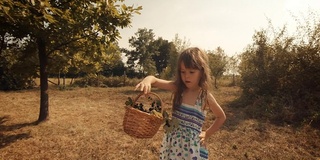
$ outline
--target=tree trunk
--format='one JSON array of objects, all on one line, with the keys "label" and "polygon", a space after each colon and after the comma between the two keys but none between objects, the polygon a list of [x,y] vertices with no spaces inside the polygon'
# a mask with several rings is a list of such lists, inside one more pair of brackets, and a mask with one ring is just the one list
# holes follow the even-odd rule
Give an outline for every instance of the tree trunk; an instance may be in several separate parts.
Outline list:
[{"label": "tree trunk", "polygon": [[123,86],[126,86],[126,80],[127,76],[126,75],[126,71],[124,71],[123,78],[124,76],[123,82]]},{"label": "tree trunk", "polygon": [[235,86],[236,84],[235,78],[235,74],[233,74],[232,86]]},{"label": "tree trunk", "polygon": [[64,73],[63,80],[63,88],[67,87],[66,86],[66,82],[65,84],[66,78],[65,74]]},{"label": "tree trunk", "polygon": [[218,89],[217,84],[217,79],[215,75],[214,78],[214,85],[216,89]]},{"label": "tree trunk", "polygon": [[48,111],[49,106],[48,99],[48,81],[47,64],[48,58],[46,54],[46,45],[44,39],[40,38],[37,39],[38,47],[38,53],[40,64],[40,111],[39,115],[38,122],[42,122],[46,120],[47,120],[49,113],[49,109]]},{"label": "tree trunk", "polygon": [[60,86],[60,71],[59,69],[58,78],[58,86]]},{"label": "tree trunk", "polygon": [[74,79],[73,75],[69,84],[70,85],[72,85],[74,80]]}]

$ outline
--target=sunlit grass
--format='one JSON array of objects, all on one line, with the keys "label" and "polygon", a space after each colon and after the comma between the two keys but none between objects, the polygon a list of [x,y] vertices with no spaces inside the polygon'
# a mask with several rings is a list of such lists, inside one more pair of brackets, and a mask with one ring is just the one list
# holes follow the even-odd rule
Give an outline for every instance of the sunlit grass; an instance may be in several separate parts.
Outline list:
[{"label": "sunlit grass", "polygon": [[[39,94],[39,89],[11,92],[0,92],[0,159],[81,159],[85,160],[90,159],[101,159],[105,160],[126,159],[158,159],[159,148],[162,140],[163,132],[161,127],[159,131],[152,139],[136,139],[129,136],[123,132],[122,122],[125,110],[124,106],[128,96],[133,97],[137,96],[138,92],[133,91],[134,87],[108,88],[75,88],[68,90],[61,90],[51,85],[49,92],[49,120],[38,125],[32,124],[38,119],[40,101]],[[228,85],[221,85],[217,88],[211,91],[227,114],[227,121],[221,129],[209,139],[208,147],[210,154],[210,159],[315,159],[320,156],[320,134],[318,130],[313,129],[306,127],[299,129],[295,129],[289,126],[275,126],[271,124],[258,121],[254,119],[248,119],[241,108],[231,108],[227,105],[241,95],[241,90],[237,87],[228,87]],[[171,93],[155,89],[153,91],[159,94],[165,104],[165,108],[170,111],[171,101]],[[205,127],[207,127],[213,122],[213,114],[210,112],[207,118]],[[225,80],[223,84],[229,84]]]}]

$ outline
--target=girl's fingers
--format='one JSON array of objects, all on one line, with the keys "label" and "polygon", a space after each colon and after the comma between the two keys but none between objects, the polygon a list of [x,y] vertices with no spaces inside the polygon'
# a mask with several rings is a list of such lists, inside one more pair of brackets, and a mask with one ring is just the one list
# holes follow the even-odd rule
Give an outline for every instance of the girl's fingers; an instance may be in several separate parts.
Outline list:
[{"label": "girl's fingers", "polygon": [[141,85],[141,83],[139,83],[135,86],[135,90],[137,90]]},{"label": "girl's fingers", "polygon": [[199,136],[200,140],[200,144],[205,147],[206,145],[206,132],[202,131]]},{"label": "girl's fingers", "polygon": [[147,91],[147,86],[145,85],[142,86],[144,87],[140,90],[144,92],[145,95]]},{"label": "girl's fingers", "polygon": [[150,92],[151,92],[151,85],[149,85],[142,83],[140,83],[135,86],[135,90],[139,90],[143,92],[145,93],[143,94],[146,94]]},{"label": "girl's fingers", "polygon": [[144,90],[143,88],[144,94],[145,94],[149,93],[151,90],[151,86],[149,85],[144,85]]},{"label": "girl's fingers", "polygon": [[205,147],[206,147],[206,143],[205,139],[202,138],[200,141],[200,145],[201,145]]}]

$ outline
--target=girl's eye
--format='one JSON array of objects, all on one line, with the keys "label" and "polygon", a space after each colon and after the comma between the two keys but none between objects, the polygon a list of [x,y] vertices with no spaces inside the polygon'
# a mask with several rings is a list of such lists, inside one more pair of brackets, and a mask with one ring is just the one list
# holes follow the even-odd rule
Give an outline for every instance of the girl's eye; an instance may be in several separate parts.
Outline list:
[{"label": "girl's eye", "polygon": [[186,71],[181,71],[181,74],[184,74],[185,72]]}]

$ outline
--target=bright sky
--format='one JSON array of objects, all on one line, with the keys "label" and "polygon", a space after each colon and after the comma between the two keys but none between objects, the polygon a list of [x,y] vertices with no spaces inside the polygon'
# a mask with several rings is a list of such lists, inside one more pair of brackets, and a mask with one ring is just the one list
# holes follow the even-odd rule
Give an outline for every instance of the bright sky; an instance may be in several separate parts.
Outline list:
[{"label": "bright sky", "polygon": [[128,5],[143,6],[143,10],[141,11],[141,15],[134,15],[131,28],[127,28],[120,30],[122,38],[119,42],[120,47],[129,48],[128,40],[137,32],[139,28],[143,28],[152,29],[156,39],[159,37],[171,41],[174,39],[175,34],[178,34],[181,39],[185,38],[190,41],[191,46],[197,46],[205,50],[214,50],[219,46],[224,50],[227,55],[233,55],[236,53],[240,53],[245,49],[248,44],[252,44],[252,37],[255,31],[268,27],[268,19],[270,19],[274,27],[279,28],[287,24],[293,28],[295,23],[292,15],[297,16],[306,15],[309,10],[315,11],[320,10],[320,0],[128,0],[124,2]]}]

